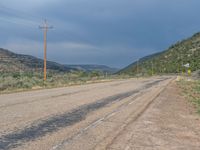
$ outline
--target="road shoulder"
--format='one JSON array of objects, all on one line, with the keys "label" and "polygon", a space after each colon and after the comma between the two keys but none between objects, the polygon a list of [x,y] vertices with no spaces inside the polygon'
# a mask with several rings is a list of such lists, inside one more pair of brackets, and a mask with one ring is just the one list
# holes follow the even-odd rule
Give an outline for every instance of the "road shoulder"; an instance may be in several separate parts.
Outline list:
[{"label": "road shoulder", "polygon": [[139,119],[128,126],[120,136],[116,138],[116,139],[113,143],[108,149],[113,149],[117,150],[120,149],[131,150],[138,149],[136,150],[145,149],[151,150],[159,149],[157,150],[164,149],[168,150],[171,149],[179,149],[186,150],[190,149],[195,150],[199,150],[200,144],[200,117],[196,114],[194,109],[185,98],[181,95],[181,91],[178,87],[174,81],[161,93],[159,97],[156,98],[154,102],[143,114]]}]

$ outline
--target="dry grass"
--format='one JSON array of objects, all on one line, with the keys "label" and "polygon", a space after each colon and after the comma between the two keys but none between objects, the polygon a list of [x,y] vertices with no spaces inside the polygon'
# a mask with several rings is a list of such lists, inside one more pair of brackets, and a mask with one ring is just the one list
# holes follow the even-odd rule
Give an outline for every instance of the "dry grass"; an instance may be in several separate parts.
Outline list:
[{"label": "dry grass", "polygon": [[200,80],[193,80],[189,81],[182,79],[184,80],[179,81],[178,83],[179,87],[183,90],[184,95],[193,103],[197,110],[198,114],[200,114]]},{"label": "dry grass", "polygon": [[67,74],[62,73],[52,74],[48,74],[47,80],[44,83],[43,79],[43,75],[42,74],[34,73],[21,73],[23,74],[15,73],[9,74],[11,73],[7,74],[0,74],[0,94],[5,93],[19,92],[20,91],[34,90],[46,88],[49,88],[62,87],[75,85],[86,84],[101,82],[106,82],[115,79],[129,78],[131,77],[117,76],[111,75],[104,77],[106,76],[100,75],[95,76],[92,74],[72,73],[65,73]]}]

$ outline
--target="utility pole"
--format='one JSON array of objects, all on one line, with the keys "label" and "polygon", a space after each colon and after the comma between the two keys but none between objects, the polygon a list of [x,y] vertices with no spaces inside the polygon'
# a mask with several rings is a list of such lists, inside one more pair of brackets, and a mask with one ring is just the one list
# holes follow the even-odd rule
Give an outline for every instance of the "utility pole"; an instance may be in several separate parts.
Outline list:
[{"label": "utility pole", "polygon": [[180,76],[182,72],[183,74],[183,65],[182,56],[180,52],[178,55],[180,61],[179,66],[180,67],[179,70]]},{"label": "utility pole", "polygon": [[137,78],[139,75],[139,58],[137,61]]},{"label": "utility pole", "polygon": [[181,76],[181,71],[183,76],[184,74],[184,67],[182,66],[184,66],[182,53],[178,54],[180,55],[181,66],[180,73]]},{"label": "utility pole", "polygon": [[154,73],[154,71],[153,60],[152,62],[152,77]]},{"label": "utility pole", "polygon": [[46,66],[47,56],[46,58],[47,52],[46,53],[47,49],[47,32],[48,30],[54,28],[52,26],[48,26],[48,24],[46,20],[44,20],[44,22],[43,26],[40,26],[38,27],[44,31],[44,81],[46,81],[46,70],[47,64]]}]

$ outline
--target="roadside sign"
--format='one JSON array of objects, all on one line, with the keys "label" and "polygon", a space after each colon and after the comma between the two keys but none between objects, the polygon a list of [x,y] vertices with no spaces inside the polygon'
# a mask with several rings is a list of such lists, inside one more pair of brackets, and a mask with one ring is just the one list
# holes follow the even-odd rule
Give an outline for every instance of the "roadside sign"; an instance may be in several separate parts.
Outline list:
[{"label": "roadside sign", "polygon": [[189,68],[188,70],[188,74],[190,77],[191,73],[191,70]]},{"label": "roadside sign", "polygon": [[189,68],[190,66],[190,64],[188,63],[182,66],[185,66],[183,67]]}]

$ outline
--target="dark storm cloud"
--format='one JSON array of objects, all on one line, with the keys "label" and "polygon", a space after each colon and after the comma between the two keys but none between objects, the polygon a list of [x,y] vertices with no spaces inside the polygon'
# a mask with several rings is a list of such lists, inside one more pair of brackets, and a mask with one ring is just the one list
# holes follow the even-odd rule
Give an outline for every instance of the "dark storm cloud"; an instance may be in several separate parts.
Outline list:
[{"label": "dark storm cloud", "polygon": [[[0,44],[5,47],[10,48],[14,51],[31,54],[42,57],[42,32],[36,28],[43,18],[47,18],[51,24],[53,24],[55,28],[48,33],[49,46],[48,47],[49,53],[48,57],[53,60],[64,63],[74,63],[78,64],[83,63],[105,64],[118,67],[124,66],[143,56],[166,49],[170,44],[189,36],[199,31],[200,26],[200,22],[198,18],[200,1],[196,0],[170,0],[166,1],[156,0],[47,0],[40,1],[38,0],[29,0],[28,4],[26,0],[12,0],[12,5],[10,0],[1,0],[0,17],[1,22],[0,27],[6,29],[1,32]],[[4,8],[9,8],[8,11]]]}]

